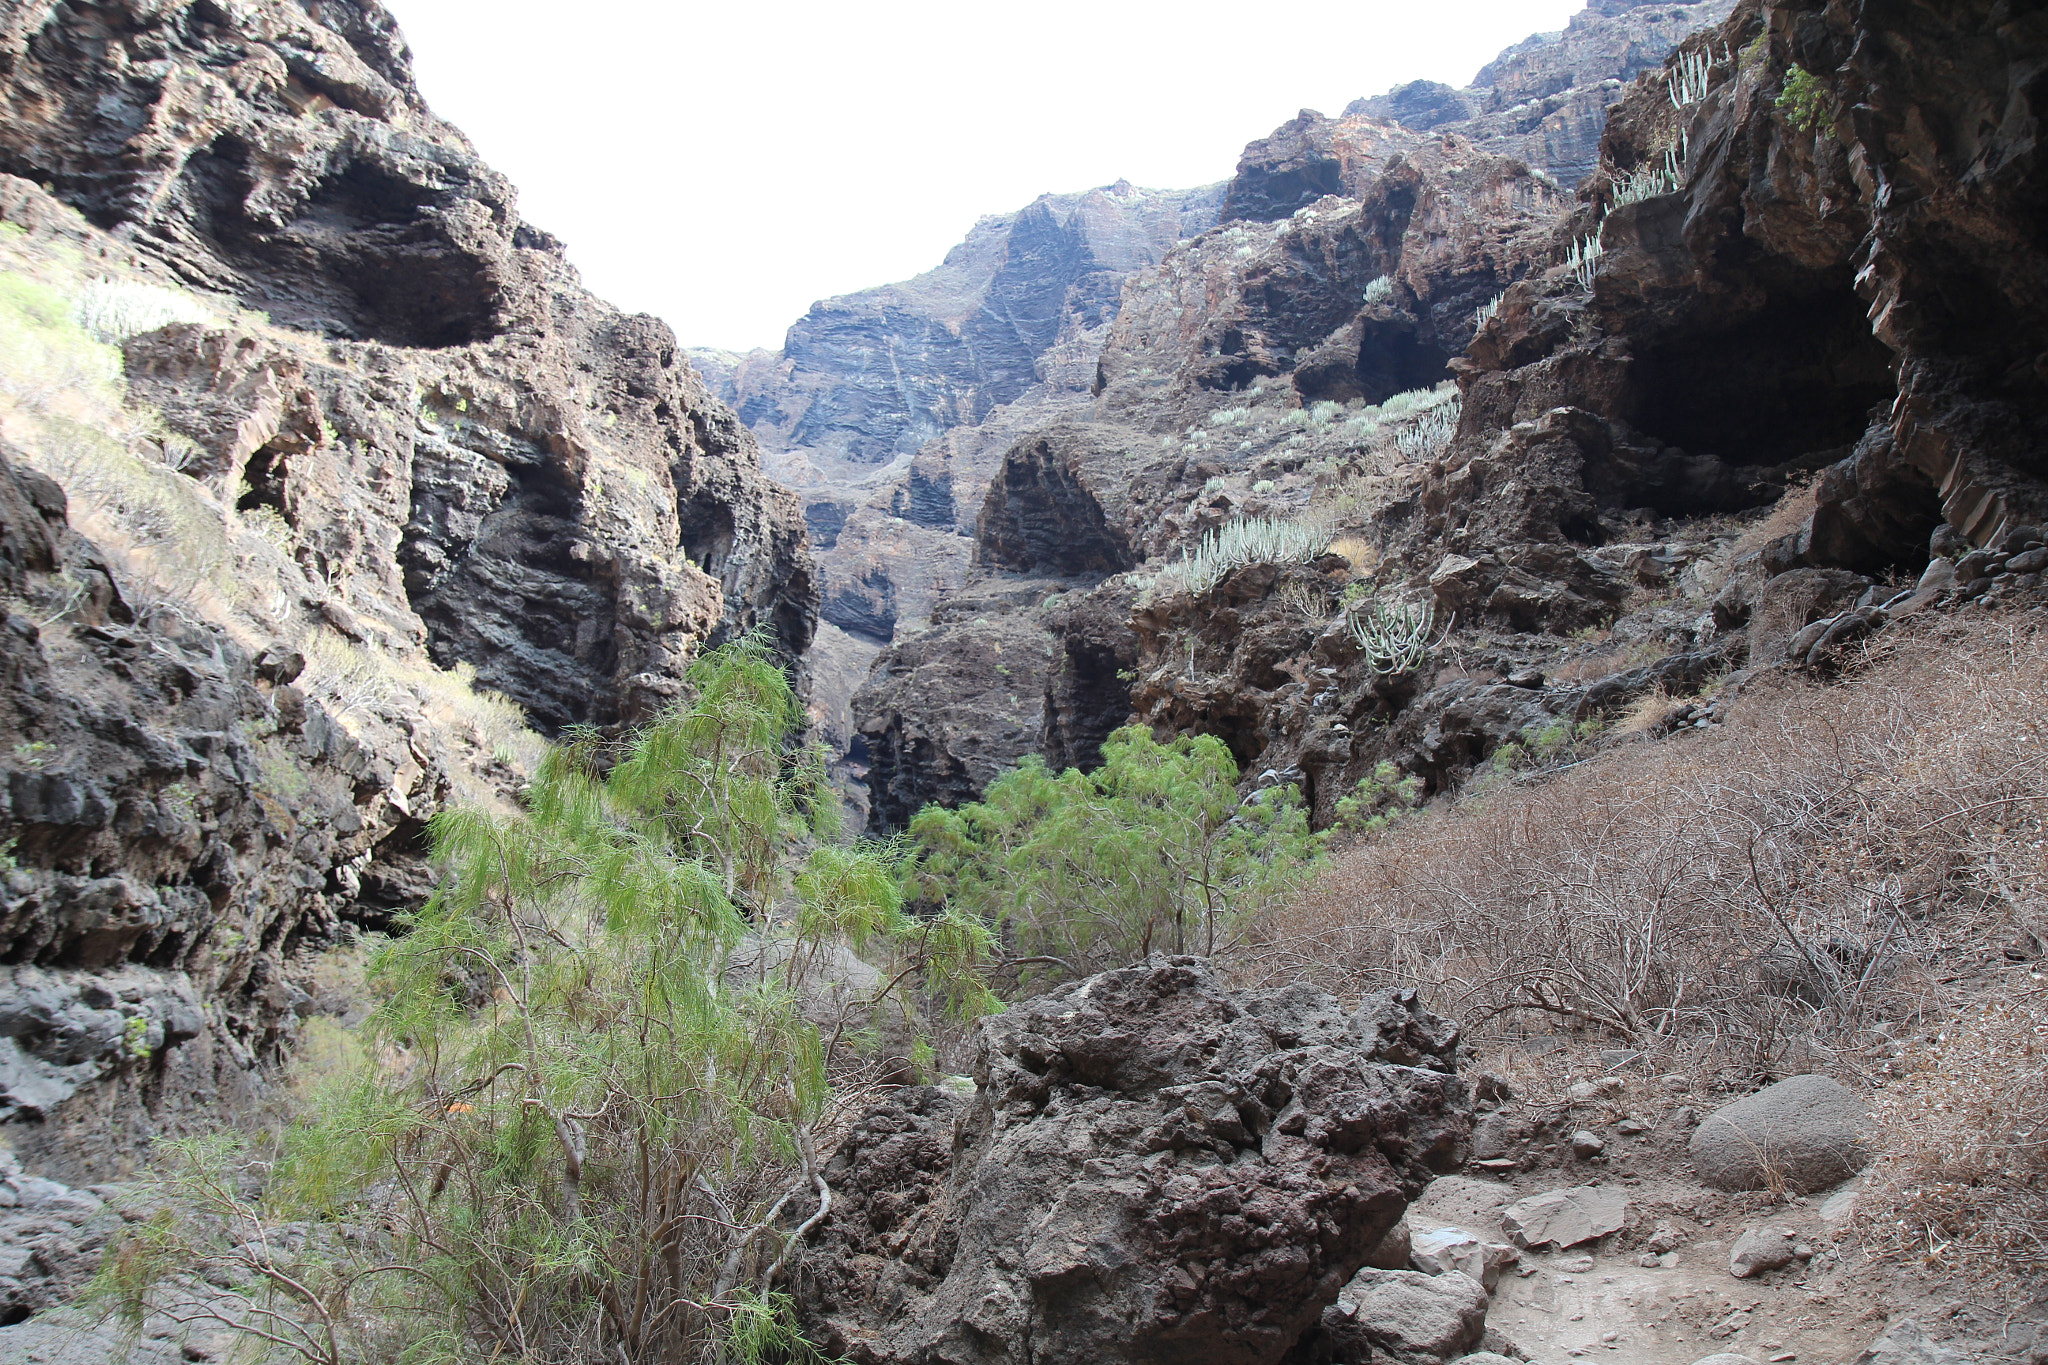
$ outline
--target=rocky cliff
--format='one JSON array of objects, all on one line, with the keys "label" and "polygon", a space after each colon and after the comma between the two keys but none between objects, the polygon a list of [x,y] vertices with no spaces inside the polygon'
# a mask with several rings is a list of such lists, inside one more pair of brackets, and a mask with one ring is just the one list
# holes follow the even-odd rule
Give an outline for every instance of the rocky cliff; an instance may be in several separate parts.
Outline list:
[{"label": "rocky cliff", "polygon": [[[1521,192],[1554,197],[1592,166],[1607,108],[1630,77],[1662,60],[1679,38],[1726,15],[1731,0],[1686,5],[1604,5],[1590,8],[1561,33],[1536,35],[1501,55],[1464,91],[1418,84],[1354,104],[1335,121],[1310,111],[1247,150],[1229,186],[1181,196],[1118,189],[1047,198],[1018,215],[985,221],[940,270],[904,285],[827,302],[798,324],[781,354],[705,355],[702,362],[773,452],[771,466],[803,491],[819,546],[825,601],[815,709],[826,735],[849,745],[856,729],[850,702],[880,645],[927,624],[940,594],[966,584],[977,508],[1008,445],[1038,426],[1087,413],[1085,393],[1128,273],[1154,264],[1170,244],[1223,218],[1264,221],[1283,218],[1322,195],[1367,196],[1390,163],[1431,159],[1446,145],[1534,168]],[[1482,269],[1430,299],[1446,332],[1408,308],[1381,320],[1387,353],[1364,387],[1392,393],[1441,372],[1474,308],[1499,287]],[[964,376],[945,377],[991,342],[967,343],[994,324],[929,326],[930,316],[963,317],[969,307],[1040,320],[1063,311],[1065,325],[1004,326],[994,371],[975,359]],[[1382,190],[1398,218],[1415,186],[1397,179]],[[1034,348],[1037,381],[1020,389],[1021,354]],[[1057,244],[1041,210],[1068,224]],[[858,780],[864,760],[844,769]],[[1411,267],[1410,285],[1429,277]],[[899,463],[871,465],[891,452]]]},{"label": "rocky cliff", "polygon": [[1638,73],[1662,66],[1669,52],[1688,35],[1725,19],[1735,0],[1703,0],[1689,4],[1615,2],[1590,4],[1561,32],[1536,34],[1501,53],[1462,90],[1426,80],[1402,85],[1381,96],[1356,100],[1335,120],[1309,110],[1244,151],[1223,210],[1222,220],[1269,221],[1286,216],[1325,195],[1362,195],[1394,158],[1407,154],[1431,133],[1452,133],[1488,152],[1518,159],[1568,190],[1595,167],[1608,110]]},{"label": "rocky cliff", "polygon": [[1085,407],[1097,351],[1129,273],[1155,263],[1174,243],[1215,223],[1222,186],[1183,191],[1147,190],[1120,183],[1080,193],[1045,195],[1020,211],[984,218],[936,269],[911,280],[822,301],[794,325],[780,351],[690,353],[760,439],[769,471],[801,492],[817,553],[823,598],[819,645],[813,660],[813,714],[828,740],[843,749],[852,739],[849,699],[899,625],[921,628],[942,593],[962,583],[981,495],[1008,439],[1058,413]]},{"label": "rocky cliff", "polygon": [[1122,182],[1080,194],[1045,195],[1017,212],[983,218],[938,268],[911,280],[819,302],[791,327],[781,352],[752,352],[726,362],[725,395],[768,450],[772,467],[802,487],[830,477],[838,465],[875,466],[914,454],[928,441],[953,427],[977,423],[1047,380],[1038,363],[1064,337],[1101,328],[1113,316],[1123,278],[1157,260],[1173,243],[1214,223],[1221,187],[1184,191],[1147,190]]},{"label": "rocky cliff", "polygon": [[[1278,223],[1232,223],[1187,241],[1129,283],[1097,361],[1090,421],[1054,419],[1011,440],[991,476],[976,519],[974,561],[954,598],[934,611],[929,632],[897,642],[854,702],[862,758],[870,767],[871,826],[895,829],[923,802],[977,791],[938,774],[997,769],[1031,751],[1088,763],[1102,737],[1131,715],[1127,679],[1139,647],[1125,620],[1143,585],[1126,579],[1148,561],[1163,562],[1235,516],[1290,516],[1322,488],[1386,478],[1371,414],[1397,393],[1438,383],[1473,334],[1476,309],[1547,258],[1564,197],[1525,165],[1448,134],[1428,137],[1392,163],[1363,200],[1333,195]],[[1013,672],[993,697],[1020,696],[978,744],[975,763],[952,765],[968,713],[986,716],[993,698],[940,722],[941,710],[914,698],[959,686],[993,607],[1071,621],[1073,646],[1055,645],[1036,672]]]},{"label": "rocky cliff", "polygon": [[[1098,737],[1123,717],[1225,737],[1253,784],[1299,783],[1321,819],[1384,762],[1435,790],[1544,734],[1562,735],[1652,694],[1683,698],[1731,668],[1820,662],[1828,642],[1881,626],[1890,612],[2040,590],[2032,555],[2045,509],[2034,357],[2041,348],[2038,159],[2029,64],[2044,47],[2039,24],[1988,5],[1878,18],[1837,5],[1751,0],[1627,86],[1606,124],[1597,166],[1575,196],[1446,120],[1424,131],[1350,114],[1362,148],[1323,196],[1302,204],[1272,188],[1288,162],[1322,155],[1313,120],[1254,147],[1230,193],[1243,218],[1193,240],[1133,279],[1101,354],[1094,410],[1013,441],[982,509],[970,622],[951,617],[885,655],[855,708],[878,786],[873,826],[894,828],[923,800],[958,796],[916,776],[943,769],[953,739],[917,689],[955,668],[974,674],[972,623],[1008,600],[1043,633],[1045,671],[995,693],[1025,699],[983,730],[1024,752],[1072,752],[1081,695]],[[1252,564],[1190,593],[1159,572],[1207,531],[1244,517],[1317,520],[1339,531],[1332,553],[1301,564]],[[1340,599],[1431,609],[1441,642],[1425,667],[1389,673],[1362,650]],[[1712,704],[1671,702],[1658,724],[1713,724]],[[1542,41],[1489,68],[1498,83],[1557,45]],[[1642,15],[1610,5],[1575,30]],[[1807,492],[1766,523],[1762,511],[1801,485]],[[1062,649],[1065,620],[1083,621],[1079,651]],[[1262,194],[1285,219],[1242,212]]]},{"label": "rocky cliff", "polygon": [[799,502],[762,476],[752,436],[705,388],[661,323],[623,315],[583,291],[558,242],[519,220],[513,190],[420,101],[395,24],[376,3],[11,6],[0,30],[0,437],[9,466],[6,805],[7,881],[4,1106],[25,1148],[112,1121],[116,1141],[63,1154],[75,1174],[118,1163],[154,1128],[233,1089],[250,1067],[273,1058],[311,1001],[296,953],[348,924],[379,926],[422,890],[422,822],[452,795],[502,801],[530,753],[527,727],[629,723],[676,695],[683,663],[706,642],[761,629],[794,661],[811,641],[817,603]]}]

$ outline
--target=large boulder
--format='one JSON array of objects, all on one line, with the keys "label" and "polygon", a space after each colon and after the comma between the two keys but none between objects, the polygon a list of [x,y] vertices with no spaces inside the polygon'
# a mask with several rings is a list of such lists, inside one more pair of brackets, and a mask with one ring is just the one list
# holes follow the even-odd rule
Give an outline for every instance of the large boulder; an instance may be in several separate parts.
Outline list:
[{"label": "large boulder", "polygon": [[1414,1271],[1361,1270],[1322,1316],[1323,1344],[1333,1365],[1359,1365],[1391,1359],[1399,1365],[1441,1365],[1477,1348],[1484,1336],[1489,1294],[1479,1282],[1457,1270],[1435,1276]]},{"label": "large boulder", "polygon": [[1505,1269],[1519,1260],[1519,1253],[1511,1246],[1483,1239],[1460,1227],[1442,1226],[1427,1228],[1411,1236],[1409,1267],[1434,1277],[1458,1271],[1480,1282],[1490,1295],[1494,1291]]},{"label": "large boulder", "polygon": [[1629,1200],[1618,1190],[1605,1187],[1583,1186],[1545,1192],[1516,1202],[1501,1214],[1501,1227],[1515,1246],[1526,1249],[1566,1248],[1592,1241],[1617,1231],[1624,1225]]},{"label": "large boulder", "polygon": [[1869,1115],[1861,1099],[1830,1076],[1811,1074],[1792,1077],[1719,1109],[1703,1121],[1691,1140],[1690,1155],[1704,1183],[1724,1190],[1781,1189],[1804,1193],[1836,1184],[1860,1171],[1871,1158],[1866,1136]]},{"label": "large boulder", "polygon": [[[1464,1083],[1452,1073],[1456,1032],[1406,998],[1372,999],[1355,1015],[1308,986],[1233,994],[1198,959],[1161,957],[1073,984],[982,1023],[971,1099],[928,1088],[903,1092],[856,1123],[825,1169],[836,1198],[797,1285],[803,1314],[824,1348],[866,1365],[913,1361],[968,1365],[1031,1361],[1036,1365],[1170,1357],[1187,1365],[1270,1365],[1318,1321],[1430,1179],[1464,1159],[1472,1121]],[[1423,1064],[1392,1064],[1389,1052]]]}]

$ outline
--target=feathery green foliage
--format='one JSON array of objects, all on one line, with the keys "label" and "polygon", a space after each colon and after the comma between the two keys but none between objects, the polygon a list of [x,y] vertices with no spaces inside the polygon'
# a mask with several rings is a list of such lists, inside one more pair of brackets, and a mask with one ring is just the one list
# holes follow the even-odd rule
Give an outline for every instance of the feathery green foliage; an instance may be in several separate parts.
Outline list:
[{"label": "feathery green foliage", "polygon": [[[830,1203],[809,1136],[827,1106],[835,1049],[885,1007],[909,1012],[900,990],[919,986],[970,1012],[991,1002],[974,969],[989,945],[986,930],[955,915],[919,923],[905,915],[895,852],[822,843],[798,860],[793,851],[819,823],[821,767],[790,747],[802,713],[786,677],[756,640],[710,652],[687,675],[689,697],[631,742],[609,749],[587,734],[554,749],[542,763],[520,814],[458,808],[435,818],[431,832],[447,873],[440,889],[372,963],[383,1002],[367,1028],[369,1062],[336,1079],[288,1142],[269,1186],[270,1215],[373,1221],[386,1228],[374,1257],[409,1272],[364,1283],[354,1359],[397,1358],[396,1343],[445,1342],[437,1358],[552,1362],[801,1356],[771,1284],[801,1234],[783,1230],[800,1213],[821,1219]],[[850,945],[888,967],[824,1037],[810,1018]],[[184,1264],[234,1254],[188,1236]],[[266,1310],[303,1322],[307,1304],[272,1295]],[[327,1285],[352,1272],[344,1255],[317,1276]]]},{"label": "feathery green foliage", "polygon": [[1812,73],[1795,65],[1787,72],[1775,107],[1785,112],[1789,121],[1801,131],[1812,132],[1831,114],[1832,95],[1827,86]]},{"label": "feathery green foliage", "polygon": [[1154,951],[1216,955],[1230,951],[1255,919],[1304,883],[1320,862],[1320,845],[1294,787],[1271,788],[1241,799],[1234,789],[1239,770],[1227,747],[1215,736],[1184,736],[1162,746],[1141,726],[1117,730],[1102,747],[1103,765],[1091,774],[1072,769],[1056,775],[1034,756],[990,785],[983,802],[955,810],[927,807],[912,821],[911,836],[920,854],[915,873],[921,893],[1000,927],[1019,959],[1056,964],[1075,977],[1135,961]]},{"label": "feathery green foliage", "polygon": [[1352,792],[1335,803],[1333,829],[1356,835],[1374,835],[1420,806],[1423,798],[1423,781],[1413,774],[1403,775],[1393,763],[1382,760],[1370,775],[1360,780]]}]

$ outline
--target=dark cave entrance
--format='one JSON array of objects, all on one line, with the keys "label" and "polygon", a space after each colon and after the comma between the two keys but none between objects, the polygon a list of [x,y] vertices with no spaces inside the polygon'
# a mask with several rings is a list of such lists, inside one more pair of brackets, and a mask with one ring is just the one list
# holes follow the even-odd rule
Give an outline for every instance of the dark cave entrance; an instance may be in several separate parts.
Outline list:
[{"label": "dark cave entrance", "polygon": [[733,554],[737,541],[737,528],[731,508],[708,492],[700,491],[690,497],[678,501],[680,547],[691,562],[710,577],[722,580]]},{"label": "dark cave entrance", "polygon": [[1865,572],[1917,571],[1926,565],[1928,535],[1942,519],[1939,497],[1930,481],[1866,457],[1889,442],[1887,411],[1897,394],[1893,353],[1874,336],[1847,266],[1821,272],[1780,268],[1748,282],[1764,296],[1761,307],[1734,323],[1672,334],[1641,350],[1631,372],[1635,428],[1725,472],[1701,484],[1718,486],[1726,506],[1671,508],[1675,515],[1767,504],[1802,471],[1821,471],[1817,507],[1802,553],[1808,562]]},{"label": "dark cave entrance", "polygon": [[287,469],[285,453],[273,443],[259,448],[250,458],[245,468],[241,487],[237,489],[236,509],[241,512],[252,512],[260,508],[271,508],[289,523],[296,524],[287,506],[285,492]]},{"label": "dark cave entrance", "polygon": [[1356,367],[1361,399],[1368,404],[1380,404],[1396,394],[1431,387],[1451,377],[1450,356],[1439,346],[1419,334],[1412,322],[1403,328],[1384,324],[1368,326],[1362,338]]},{"label": "dark cave entrance", "polygon": [[1090,773],[1102,765],[1102,742],[1131,719],[1130,685],[1123,674],[1137,662],[1131,636],[1112,632],[1065,639],[1063,656],[1048,677],[1045,700],[1046,725],[1042,753],[1049,767],[1056,772],[1071,767]]},{"label": "dark cave entrance", "polygon": [[330,172],[284,225],[252,218],[246,205],[258,184],[255,151],[237,136],[224,135],[189,158],[181,173],[186,231],[212,245],[243,276],[242,301],[265,312],[279,325],[345,339],[379,341],[402,347],[450,348],[489,339],[502,332],[502,290],[487,261],[457,239],[441,214],[451,196],[370,161],[353,161]]},{"label": "dark cave entrance", "polygon": [[1641,352],[1633,367],[1634,411],[1628,415],[1636,429],[1694,455],[1713,455],[1732,465],[1755,467],[1828,462],[1845,454],[1863,436],[1873,407],[1890,402],[1896,393],[1891,352],[1873,334],[1846,268],[1768,282],[1765,306],[1731,327],[1672,336]]}]

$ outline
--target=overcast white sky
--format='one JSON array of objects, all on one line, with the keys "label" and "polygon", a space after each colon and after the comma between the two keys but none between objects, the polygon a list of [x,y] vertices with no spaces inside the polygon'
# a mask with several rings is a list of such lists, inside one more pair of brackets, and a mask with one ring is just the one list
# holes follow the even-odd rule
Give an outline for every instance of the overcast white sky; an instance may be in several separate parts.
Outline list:
[{"label": "overcast white sky", "polygon": [[1351,100],[1420,77],[1462,85],[1499,50],[1533,32],[1559,29],[1584,0],[1232,0],[1041,0],[1001,5],[919,0],[827,4],[809,0],[629,0],[576,4],[550,0],[386,0],[408,34],[425,97],[520,187],[523,216],[562,238],[592,289],[623,307],[664,317],[687,345],[779,347],[784,330],[816,299],[907,277],[935,265],[980,215],[1017,209],[1042,192],[1080,190],[1124,178],[1148,188],[1192,186],[1228,178],[1242,147],[1308,106],[1333,115]]}]

